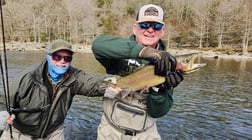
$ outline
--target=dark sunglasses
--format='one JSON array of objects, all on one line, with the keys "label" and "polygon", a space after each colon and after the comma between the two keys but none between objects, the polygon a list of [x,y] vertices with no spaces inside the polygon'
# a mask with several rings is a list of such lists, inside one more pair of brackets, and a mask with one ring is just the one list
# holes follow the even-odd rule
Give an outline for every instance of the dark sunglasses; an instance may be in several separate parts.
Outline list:
[{"label": "dark sunglasses", "polygon": [[139,24],[142,29],[150,29],[148,28],[153,27],[153,29],[158,31],[162,29],[163,25],[164,24],[152,22],[143,22],[139,23]]},{"label": "dark sunglasses", "polygon": [[65,62],[71,62],[72,60],[72,56],[63,56],[56,54],[49,54],[51,55],[53,60],[58,61],[62,60],[62,58],[63,58]]}]

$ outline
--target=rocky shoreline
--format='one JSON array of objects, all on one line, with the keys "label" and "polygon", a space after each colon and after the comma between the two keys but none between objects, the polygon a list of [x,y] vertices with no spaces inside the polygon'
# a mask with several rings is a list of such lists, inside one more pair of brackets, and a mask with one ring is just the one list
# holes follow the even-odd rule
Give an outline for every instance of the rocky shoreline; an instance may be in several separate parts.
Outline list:
[{"label": "rocky shoreline", "polygon": [[242,55],[239,53],[235,53],[235,52],[228,54],[229,53],[225,53],[218,51],[211,51],[213,50],[205,51],[200,50],[186,49],[169,49],[169,51],[173,54],[179,54],[194,53],[198,53],[204,58],[222,59],[227,59],[244,60],[252,60],[252,53],[250,53],[247,55]]},{"label": "rocky shoreline", "polygon": [[[227,54],[221,52],[209,50],[209,51],[196,50],[183,48],[182,49],[172,48],[168,48],[168,50],[171,54],[176,55],[180,54],[193,53],[200,53],[203,58],[215,58],[232,59],[245,59],[252,60],[252,53],[250,53],[247,55],[242,55],[237,53]],[[46,51],[46,49],[48,45],[48,43],[30,43],[32,42],[27,43],[13,42],[9,42],[11,43],[6,43],[6,50],[9,51],[17,51],[21,52],[26,51]],[[74,44],[73,46],[73,50],[76,52],[81,53],[92,53],[91,46],[89,45],[78,44]],[[2,44],[1,46],[1,50],[3,48]]]}]

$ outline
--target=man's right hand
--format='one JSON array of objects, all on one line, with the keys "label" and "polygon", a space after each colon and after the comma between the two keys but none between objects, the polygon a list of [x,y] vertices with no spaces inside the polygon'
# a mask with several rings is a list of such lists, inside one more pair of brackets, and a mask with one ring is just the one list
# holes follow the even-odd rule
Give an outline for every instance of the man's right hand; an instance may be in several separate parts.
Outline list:
[{"label": "man's right hand", "polygon": [[14,114],[10,115],[9,114],[7,111],[0,111],[0,130],[3,130],[8,128],[8,125],[12,125],[14,121],[15,117],[15,115]]},{"label": "man's right hand", "polygon": [[10,114],[7,118],[7,124],[9,125],[13,125],[15,117],[15,115],[13,113],[11,116]]},{"label": "man's right hand", "polygon": [[176,63],[176,58],[169,53],[165,51],[162,51],[154,49],[150,47],[146,47],[142,49],[139,54],[139,58],[142,58],[149,61],[153,64],[155,65],[155,74],[162,76],[166,76],[168,72],[174,72],[176,71],[176,67],[177,61]]}]

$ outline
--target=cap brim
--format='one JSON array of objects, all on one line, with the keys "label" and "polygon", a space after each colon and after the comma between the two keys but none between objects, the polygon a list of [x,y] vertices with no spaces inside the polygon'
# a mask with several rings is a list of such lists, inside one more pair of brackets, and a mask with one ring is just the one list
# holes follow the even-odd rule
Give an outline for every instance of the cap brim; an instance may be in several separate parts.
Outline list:
[{"label": "cap brim", "polygon": [[155,22],[163,24],[166,24],[164,22],[157,19],[150,18],[146,18],[144,19],[143,19],[136,21],[137,23],[146,22]]},{"label": "cap brim", "polygon": [[66,50],[72,53],[74,53],[74,51],[66,48],[58,48],[52,52],[50,53],[54,53],[61,50]]}]

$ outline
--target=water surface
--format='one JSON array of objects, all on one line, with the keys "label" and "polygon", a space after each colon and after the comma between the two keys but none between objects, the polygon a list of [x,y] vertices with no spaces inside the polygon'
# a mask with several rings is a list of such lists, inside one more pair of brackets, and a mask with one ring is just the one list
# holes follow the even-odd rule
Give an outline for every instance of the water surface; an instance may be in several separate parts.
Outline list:
[{"label": "water surface", "polygon": [[[210,59],[206,60],[202,60],[208,62],[207,66],[196,72],[185,76],[185,80],[174,90],[174,104],[169,113],[157,120],[158,130],[163,140],[174,139],[183,139],[187,140],[208,139],[220,140],[237,139],[241,140],[252,139],[252,85],[252,61],[246,60],[241,61],[218,59]],[[102,113],[102,99],[98,97],[92,98],[76,96],[67,117],[65,121],[65,135],[67,140],[96,140],[97,128],[99,124]],[[21,72],[27,67],[42,60],[45,56],[44,52],[38,53],[16,52],[12,52],[7,54],[8,64],[9,81],[13,80],[17,73]],[[91,73],[96,76],[103,75],[104,73],[104,69],[94,58],[92,54],[76,53],[73,60],[73,65]]]}]

